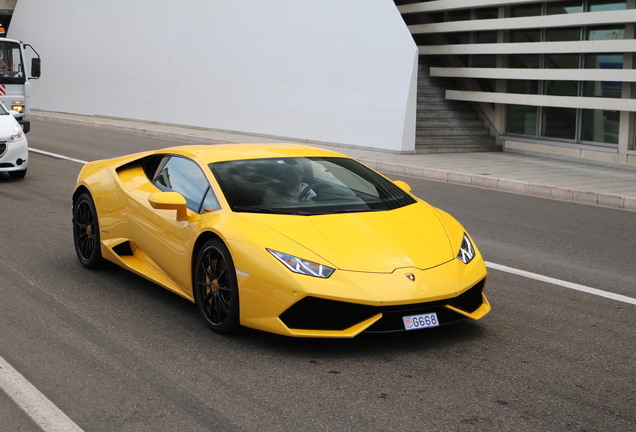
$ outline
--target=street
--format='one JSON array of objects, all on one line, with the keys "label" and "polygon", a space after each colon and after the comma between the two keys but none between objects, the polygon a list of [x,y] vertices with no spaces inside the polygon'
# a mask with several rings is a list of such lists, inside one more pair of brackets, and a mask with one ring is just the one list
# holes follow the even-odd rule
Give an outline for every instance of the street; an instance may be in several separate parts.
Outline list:
[{"label": "street", "polygon": [[[83,269],[75,256],[71,231],[71,196],[81,163],[31,152],[27,177],[19,182],[0,175],[0,356],[84,431],[397,431],[416,430],[457,431],[636,431],[636,305],[630,304],[491,269],[485,292],[493,309],[483,320],[433,329],[393,334],[364,334],[352,340],[324,340],[288,338],[247,329],[234,336],[220,336],[207,329],[194,304],[114,265],[95,271]],[[465,225],[487,261],[636,299],[633,256],[636,233],[635,213],[391,175],[412,185],[414,194],[447,211]],[[86,161],[174,145],[179,143],[127,134],[34,121],[28,137],[29,147]],[[0,392],[0,430],[37,431],[41,429],[4,392]]]}]

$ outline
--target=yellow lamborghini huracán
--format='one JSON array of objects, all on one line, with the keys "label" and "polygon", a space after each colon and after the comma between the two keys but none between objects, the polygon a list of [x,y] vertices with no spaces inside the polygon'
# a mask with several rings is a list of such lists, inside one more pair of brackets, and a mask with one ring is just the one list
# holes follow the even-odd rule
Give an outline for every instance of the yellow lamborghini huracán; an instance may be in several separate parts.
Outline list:
[{"label": "yellow lamborghini hurac\u00e1n", "polygon": [[73,196],[73,233],[76,252],[82,265],[92,269],[107,259],[196,303],[205,323],[217,333],[230,333],[243,326],[284,335],[310,337],[353,337],[362,332],[395,332],[435,327],[467,318],[477,321],[491,309],[483,293],[487,276],[484,261],[468,233],[454,218],[411,194],[407,183],[391,180],[351,158],[329,151],[300,145],[232,144],[209,146],[181,146],[88,163],[81,170]]}]

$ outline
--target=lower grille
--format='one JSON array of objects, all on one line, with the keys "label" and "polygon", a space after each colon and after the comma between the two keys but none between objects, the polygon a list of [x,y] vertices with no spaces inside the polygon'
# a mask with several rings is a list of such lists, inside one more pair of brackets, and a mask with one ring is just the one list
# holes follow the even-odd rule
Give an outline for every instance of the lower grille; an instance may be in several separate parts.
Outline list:
[{"label": "lower grille", "polygon": [[471,314],[483,304],[482,292],[484,287],[484,279],[478,283],[457,297],[440,301],[394,306],[372,306],[322,299],[314,297],[307,297],[294,304],[279,317],[286,326],[293,329],[314,330],[344,330],[380,313],[384,314],[382,318],[368,329],[367,332],[388,332],[404,330],[402,316],[432,312],[436,312],[441,325],[452,323],[461,320],[464,316],[448,309],[443,306],[449,305]]},{"label": "lower grille", "polygon": [[0,158],[5,153],[7,148],[7,144],[4,142],[0,142]]}]

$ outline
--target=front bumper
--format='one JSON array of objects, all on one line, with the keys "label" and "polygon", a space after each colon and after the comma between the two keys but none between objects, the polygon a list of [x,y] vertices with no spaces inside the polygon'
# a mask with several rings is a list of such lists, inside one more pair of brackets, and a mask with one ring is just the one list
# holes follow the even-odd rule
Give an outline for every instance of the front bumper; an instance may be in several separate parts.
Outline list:
[{"label": "front bumper", "polygon": [[25,170],[28,165],[28,144],[26,138],[14,142],[8,143],[4,141],[0,142],[0,172],[18,171]]},{"label": "front bumper", "polygon": [[[362,332],[391,332],[404,330],[402,316],[431,312],[436,312],[441,325],[464,319],[478,320],[490,312],[490,306],[483,292],[488,277],[484,261],[479,254],[467,265],[455,259],[430,269],[402,268],[390,273],[369,273],[338,270],[327,280],[293,273],[284,268],[265,266],[250,269],[243,263],[242,254],[235,249],[233,253],[237,270],[240,302],[241,324],[247,327],[290,336],[344,338],[354,337]],[[242,251],[254,257],[260,252],[256,249]],[[263,255],[262,263],[271,258]]]},{"label": "front bumper", "polygon": [[404,316],[435,312],[441,325],[450,324],[466,318],[478,319],[485,315],[490,309],[489,303],[483,293],[485,278],[457,297],[436,301],[388,306],[374,306],[328,300],[310,296],[304,298],[285,311],[279,318],[294,334],[301,335],[307,331],[318,331],[345,332],[359,324],[366,323],[362,331],[380,333],[404,331],[404,325],[402,320]]}]

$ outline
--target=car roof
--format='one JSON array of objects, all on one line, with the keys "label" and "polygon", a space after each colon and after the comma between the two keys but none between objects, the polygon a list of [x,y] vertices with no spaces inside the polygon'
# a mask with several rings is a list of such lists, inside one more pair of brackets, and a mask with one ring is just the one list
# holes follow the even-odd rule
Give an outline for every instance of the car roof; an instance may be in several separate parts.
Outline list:
[{"label": "car roof", "polygon": [[278,143],[276,144],[230,144],[208,145],[189,145],[173,147],[168,148],[157,151],[157,153],[171,153],[201,159],[205,164],[222,161],[285,157],[348,157],[339,153],[314,147],[295,144]]}]

